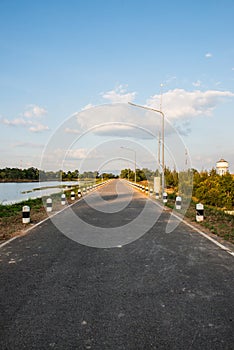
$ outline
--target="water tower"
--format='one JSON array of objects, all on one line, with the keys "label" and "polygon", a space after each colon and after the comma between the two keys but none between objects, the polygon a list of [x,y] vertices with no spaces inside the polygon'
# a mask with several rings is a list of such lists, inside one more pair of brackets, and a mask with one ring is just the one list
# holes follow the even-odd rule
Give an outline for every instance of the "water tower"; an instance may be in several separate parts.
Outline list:
[{"label": "water tower", "polygon": [[217,174],[222,175],[226,174],[228,170],[229,164],[226,160],[222,159],[220,159],[216,164],[216,168]]}]

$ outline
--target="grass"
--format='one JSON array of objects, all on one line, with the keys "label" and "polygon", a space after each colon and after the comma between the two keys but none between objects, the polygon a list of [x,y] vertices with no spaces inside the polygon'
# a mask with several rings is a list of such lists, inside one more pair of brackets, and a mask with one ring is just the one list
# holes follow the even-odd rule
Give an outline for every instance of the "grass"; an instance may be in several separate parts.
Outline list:
[{"label": "grass", "polygon": [[[8,239],[12,237],[17,234],[22,233],[22,230],[26,229],[29,225],[34,224],[48,217],[48,213],[47,213],[45,208],[46,204],[46,199],[50,197],[53,203],[53,209],[52,214],[56,211],[65,207],[61,205],[61,193],[56,193],[49,196],[44,196],[43,198],[31,199],[27,200],[17,203],[9,205],[4,205],[0,204],[0,242]],[[30,224],[22,224],[22,207],[26,205],[30,207]],[[71,191],[75,191],[77,200],[77,191],[79,188],[79,186],[74,186],[65,191],[66,197],[68,204],[75,203],[71,199]],[[81,189],[91,185],[90,181],[84,181],[80,187]],[[96,183],[102,182],[101,180]]]},{"label": "grass", "polygon": [[[10,205],[0,205],[0,242],[10,238],[15,235],[20,233],[30,225],[38,222],[48,217],[48,212],[47,214],[45,207],[47,197],[26,200],[21,202]],[[50,196],[53,202],[53,210],[52,215],[56,211],[63,208],[61,204],[61,193],[57,193]],[[26,205],[30,207],[30,224],[22,224],[22,207]],[[67,202],[71,203],[70,195],[71,189],[65,192],[67,198]]]},{"label": "grass", "polygon": [[43,203],[41,198],[37,198],[39,199],[31,199],[17,203],[10,205],[0,205],[0,218],[6,217],[10,217],[22,212],[22,207],[28,205],[26,206],[30,206],[30,208],[38,209],[42,207]]}]

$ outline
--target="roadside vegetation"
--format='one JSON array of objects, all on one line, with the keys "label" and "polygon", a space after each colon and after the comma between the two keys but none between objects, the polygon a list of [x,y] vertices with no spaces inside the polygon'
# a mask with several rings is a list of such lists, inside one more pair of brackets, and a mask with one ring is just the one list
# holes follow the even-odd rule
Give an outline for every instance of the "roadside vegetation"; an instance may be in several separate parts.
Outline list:
[{"label": "roadside vegetation", "polygon": [[[196,212],[196,203],[200,202],[204,204],[205,214],[204,222],[198,223],[211,232],[234,244],[234,215],[227,214],[227,212],[234,212],[234,176],[228,173],[222,176],[218,175],[215,170],[199,172],[192,168],[190,171],[193,178],[192,200],[185,216],[191,221],[195,222]],[[10,205],[0,205],[0,241],[8,238],[22,229],[22,206],[27,205],[31,207],[31,220],[33,224],[48,216],[41,199],[34,199]],[[81,174],[76,170],[66,172],[60,171],[56,173],[52,172],[44,172],[44,176],[46,180],[55,180],[56,175],[64,180],[70,181],[79,179],[84,184],[88,184],[95,179],[95,183],[100,181],[118,177],[111,173],[104,173],[100,175],[98,172],[85,172]],[[39,181],[39,170],[35,168],[24,169],[10,168],[0,169],[0,181]],[[176,195],[180,194],[178,190],[179,186],[179,177],[186,176],[186,172],[182,173],[165,168],[165,179],[166,189],[168,193],[168,207],[174,208]],[[149,169],[145,168],[136,170],[136,180],[146,186],[153,187],[154,176],[160,176],[159,171],[152,171]],[[122,169],[119,177],[134,181],[135,173],[130,169]],[[52,195],[53,201],[53,209],[58,211],[61,207],[60,198],[61,193]],[[68,202],[70,201],[70,190],[66,194]]]},{"label": "roadside vegetation", "polygon": [[[226,214],[223,209],[219,209],[208,205],[204,205],[204,221],[196,223],[196,205],[199,201],[193,197],[191,201],[188,209],[185,214],[185,218],[186,218],[191,222],[201,226],[201,229],[204,228],[210,232],[234,244],[234,215]],[[175,197],[176,197],[174,193],[168,195],[168,201],[166,204],[166,206],[172,209],[175,209]],[[180,209],[176,212],[180,213]]]},{"label": "roadside vegetation", "polygon": [[[195,169],[191,169],[191,178],[193,178],[193,188],[192,193],[193,197],[205,204],[221,209],[230,210],[234,210],[234,180],[233,176],[229,173],[222,176],[218,175],[214,168],[210,172],[206,171],[199,172]],[[170,193],[178,194],[179,178],[183,172],[179,173],[175,170],[170,170],[169,168],[165,168],[165,182],[167,190]],[[152,171],[148,169],[136,169],[136,178],[137,182],[148,181],[153,187],[153,180],[154,176],[159,176],[159,171]],[[134,181],[134,172],[130,169],[123,169],[120,174],[120,178],[125,178]],[[184,176],[186,173],[184,171]]]},{"label": "roadside vegetation", "polygon": [[[27,228],[48,217],[48,213],[47,213],[44,205],[48,196],[43,198],[31,199],[10,205],[0,205],[0,242],[8,239],[15,235],[19,234],[23,230]],[[52,198],[53,204],[53,212],[62,209],[61,200],[61,194],[54,194],[49,197]],[[22,224],[22,206],[30,206],[30,224]],[[66,193],[67,201],[70,202],[70,194],[71,190]]]},{"label": "roadside vegetation", "polygon": [[[234,177],[229,173],[222,176],[218,175],[215,170],[198,172],[197,170],[191,168],[191,177],[193,178],[192,199],[189,207],[186,213],[186,217],[192,222],[196,222],[196,203],[201,202],[204,206],[204,221],[198,224],[211,232],[230,242],[234,243],[234,216],[227,213],[228,212],[234,212]],[[168,201],[166,205],[171,208],[174,208],[176,195],[181,195],[178,190],[180,176],[186,176],[186,173],[180,174],[175,170],[170,170],[169,168],[165,168],[165,176],[166,190],[168,194]],[[148,169],[137,169],[136,172],[137,181],[147,186],[153,187],[153,180],[154,176],[160,176],[158,171],[154,172]],[[134,172],[130,169],[125,169],[121,171],[120,177],[134,181]]]},{"label": "roadside vegetation", "polygon": [[[48,213],[46,211],[45,204],[48,197],[52,198],[53,208],[52,214],[55,212],[64,208],[61,203],[61,193],[56,193],[49,196],[44,196],[42,200],[42,198],[31,199],[23,201],[9,205],[4,205],[0,204],[0,242],[4,241],[20,233],[24,230],[33,225],[48,217]],[[64,189],[63,192],[66,196],[66,200],[68,204],[75,203],[71,199],[71,191],[74,191],[76,195],[76,199],[78,198],[77,195],[78,189],[82,189],[94,183],[93,178],[86,178],[83,180],[81,180],[81,186],[69,186],[69,189]],[[30,206],[30,224],[22,224],[22,206]],[[95,183],[97,184],[108,179],[113,177],[113,174],[106,173],[101,177],[96,179]]]}]

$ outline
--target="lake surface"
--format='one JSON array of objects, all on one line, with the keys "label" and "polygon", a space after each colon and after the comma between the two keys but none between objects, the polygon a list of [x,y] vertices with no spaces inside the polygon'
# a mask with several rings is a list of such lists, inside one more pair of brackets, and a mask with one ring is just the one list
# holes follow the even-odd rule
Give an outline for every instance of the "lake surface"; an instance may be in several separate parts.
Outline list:
[{"label": "lake surface", "polygon": [[[58,187],[61,185],[72,186],[80,184],[76,181],[66,181],[62,182],[58,181],[49,181],[47,182],[36,182],[14,183],[0,183],[0,204],[4,205],[11,204],[24,200],[38,198],[42,196],[50,195],[56,193],[62,192],[62,189]],[[54,188],[49,188],[38,190],[34,190],[36,189],[50,186],[57,186]]]}]

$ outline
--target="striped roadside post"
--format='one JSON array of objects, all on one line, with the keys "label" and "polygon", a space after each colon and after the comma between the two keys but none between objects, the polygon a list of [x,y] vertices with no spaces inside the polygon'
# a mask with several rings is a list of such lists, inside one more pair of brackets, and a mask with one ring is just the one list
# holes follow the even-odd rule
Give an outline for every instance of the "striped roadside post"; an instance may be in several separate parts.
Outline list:
[{"label": "striped roadside post", "polygon": [[73,190],[71,193],[71,200],[74,201],[75,199],[75,192]]},{"label": "striped roadside post", "polygon": [[200,203],[196,204],[196,221],[199,222],[203,221],[204,219],[204,205]]},{"label": "striped roadside post", "polygon": [[181,209],[181,204],[182,200],[180,196],[177,196],[176,199],[176,209],[179,210]]},{"label": "striped roadside post", "polygon": [[167,196],[168,196],[166,192],[164,192],[163,195],[163,203],[167,203]]},{"label": "striped roadside post", "polygon": [[50,198],[49,197],[46,201],[46,208],[47,212],[51,212],[52,210],[52,199]]},{"label": "striped roadside post", "polygon": [[28,206],[23,206],[22,209],[22,223],[25,224],[30,223],[30,207]]},{"label": "striped roadside post", "polygon": [[65,205],[66,203],[66,195],[63,193],[61,196],[61,205]]}]

